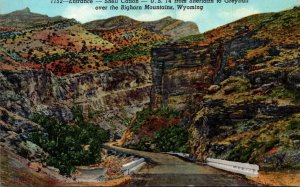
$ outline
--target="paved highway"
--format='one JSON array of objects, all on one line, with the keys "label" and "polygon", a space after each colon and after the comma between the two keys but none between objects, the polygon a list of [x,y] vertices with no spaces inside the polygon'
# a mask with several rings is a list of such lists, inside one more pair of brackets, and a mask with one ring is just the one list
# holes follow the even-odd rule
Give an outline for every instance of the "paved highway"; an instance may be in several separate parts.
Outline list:
[{"label": "paved highway", "polygon": [[137,173],[133,175],[133,179],[130,185],[149,186],[248,186],[253,185],[249,181],[242,177],[238,175],[234,175],[205,165],[200,165],[195,163],[189,162],[175,156],[159,153],[147,152],[128,149],[114,146],[113,142],[109,144],[106,144],[106,146],[117,151],[119,151],[131,154],[137,154],[144,157],[151,159],[156,164],[149,164],[143,168]]}]

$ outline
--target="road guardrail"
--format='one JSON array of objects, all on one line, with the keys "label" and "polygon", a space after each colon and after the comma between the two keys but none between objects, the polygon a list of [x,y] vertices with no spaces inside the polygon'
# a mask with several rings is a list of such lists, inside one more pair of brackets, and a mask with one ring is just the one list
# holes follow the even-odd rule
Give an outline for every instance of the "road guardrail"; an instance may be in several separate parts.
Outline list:
[{"label": "road guardrail", "polygon": [[247,163],[243,163],[231,161],[223,160],[219,159],[207,158],[207,165],[224,170],[236,173],[242,174],[248,176],[258,176],[259,166],[257,165]]}]

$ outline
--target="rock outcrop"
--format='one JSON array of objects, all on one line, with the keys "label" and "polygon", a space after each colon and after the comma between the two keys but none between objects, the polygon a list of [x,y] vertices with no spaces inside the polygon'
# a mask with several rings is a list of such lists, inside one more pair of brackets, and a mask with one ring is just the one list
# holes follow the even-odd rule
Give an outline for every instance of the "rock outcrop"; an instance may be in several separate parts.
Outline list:
[{"label": "rock outcrop", "polygon": [[34,123],[29,120],[10,112],[4,108],[0,107],[0,126],[1,130],[0,135],[0,145],[2,150],[2,146],[5,147],[11,151],[33,161],[40,161],[46,158],[47,154],[38,146],[31,142],[27,140],[29,133],[37,130],[42,129],[40,125]]},{"label": "rock outcrop", "polygon": [[208,87],[212,84],[215,76],[215,67],[209,63],[218,57],[214,54],[209,54],[217,51],[217,48],[212,49],[210,48],[194,46],[182,46],[174,44],[176,45],[162,46],[152,50],[152,65],[151,63],[153,74],[153,84],[151,96],[151,104],[153,108],[160,107],[167,107],[176,108],[181,110],[185,109],[196,101],[201,99],[206,92]]}]

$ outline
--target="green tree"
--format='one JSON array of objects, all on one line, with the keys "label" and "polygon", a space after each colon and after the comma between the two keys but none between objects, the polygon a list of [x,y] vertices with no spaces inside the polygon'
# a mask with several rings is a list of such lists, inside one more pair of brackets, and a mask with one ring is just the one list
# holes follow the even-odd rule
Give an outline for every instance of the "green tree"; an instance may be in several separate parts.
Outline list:
[{"label": "green tree", "polygon": [[41,147],[50,154],[46,161],[47,165],[53,166],[59,169],[61,174],[68,175],[68,176],[75,170],[75,166],[82,165],[87,165],[94,164],[99,161],[101,158],[99,153],[102,147],[102,144],[109,139],[109,132],[92,123],[86,122],[83,116],[81,107],[74,107],[72,110],[74,116],[74,120],[70,123],[62,122],[54,118],[49,117],[37,114],[32,115],[31,120],[41,125],[45,129],[42,131],[35,131],[30,134],[30,140],[35,143]]}]

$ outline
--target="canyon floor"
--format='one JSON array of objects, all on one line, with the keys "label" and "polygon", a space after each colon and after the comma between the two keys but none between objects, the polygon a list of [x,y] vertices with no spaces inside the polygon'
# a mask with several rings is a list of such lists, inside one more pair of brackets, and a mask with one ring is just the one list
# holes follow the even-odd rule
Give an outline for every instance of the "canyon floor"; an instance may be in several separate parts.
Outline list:
[{"label": "canyon floor", "polygon": [[133,154],[138,154],[151,160],[153,162],[148,164],[137,173],[131,176],[126,176],[111,180],[98,182],[92,181],[76,181],[63,177],[55,172],[43,167],[36,163],[31,163],[27,160],[5,149],[1,148],[1,184],[4,186],[75,186],[142,186],[184,186],[188,185],[201,186],[217,186],[221,185],[232,186],[254,186],[258,185],[279,186],[298,186],[300,183],[300,173],[293,171],[272,171],[268,172],[264,171],[260,171],[258,177],[249,178],[215,169],[205,165],[189,162],[178,157],[166,154],[140,151],[116,147],[112,143],[108,144],[110,148]]},{"label": "canyon floor", "polygon": [[132,180],[129,184],[130,186],[134,185],[143,186],[185,186],[189,185],[200,186],[218,186],[222,185],[231,186],[249,186],[255,184],[250,182],[244,178],[238,175],[233,175],[213,168],[205,165],[202,165],[187,161],[184,160],[175,156],[170,155],[161,153],[148,152],[129,149],[118,147],[111,143],[107,145],[113,149],[128,153],[136,154],[142,156],[150,160],[156,164],[149,164],[143,168],[138,172],[132,176]]}]

